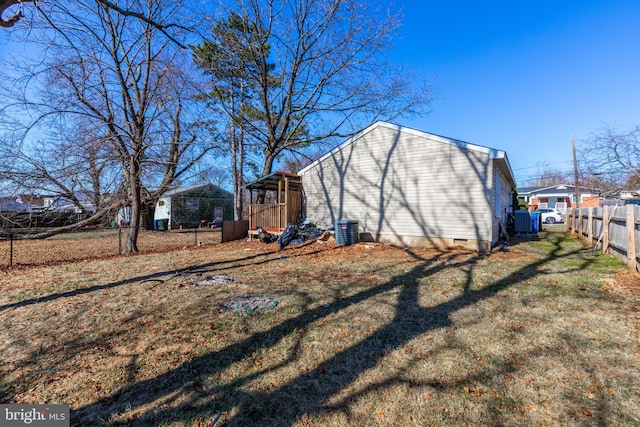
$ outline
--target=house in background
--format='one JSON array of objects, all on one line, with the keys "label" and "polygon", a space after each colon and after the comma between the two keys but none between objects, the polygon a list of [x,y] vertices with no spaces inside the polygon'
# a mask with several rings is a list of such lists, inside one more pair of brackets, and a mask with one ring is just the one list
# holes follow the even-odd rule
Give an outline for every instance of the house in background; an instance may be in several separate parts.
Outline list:
[{"label": "house in background", "polygon": [[[82,211],[71,199],[58,195],[51,194],[47,195],[21,194],[16,198],[17,202],[28,206],[28,211],[32,213],[49,213],[53,212],[62,213],[82,213]],[[91,213],[95,213],[96,209],[90,196],[84,192],[78,192],[73,195],[79,201],[85,212]]]},{"label": "house in background", "polygon": [[[576,206],[576,190],[575,186],[561,184],[557,185],[540,187],[526,187],[518,188],[518,198],[528,202],[529,210],[533,210],[550,208],[555,209],[564,214],[571,208]],[[596,207],[600,206],[600,199],[599,190],[595,189],[579,187],[580,207]]]},{"label": "house in background", "polygon": [[507,215],[513,211],[515,180],[505,152],[384,122],[377,122],[300,171],[304,196],[306,217],[323,229],[332,226],[339,220],[357,221],[361,238],[398,245],[447,247],[452,246],[465,246],[481,251],[489,250],[497,242],[507,226]]},{"label": "house in background", "polygon": [[233,194],[213,184],[204,184],[177,188],[166,192],[156,203],[154,215],[154,223],[168,226],[169,229],[183,227],[196,227],[204,223],[208,225],[213,224],[221,226],[223,220],[233,220]]},{"label": "house in background", "polygon": [[29,211],[33,213],[43,212],[47,210],[51,209],[55,200],[57,196],[53,195],[47,195],[25,194],[21,194],[17,197],[17,201],[26,205],[29,206]]},{"label": "house in background", "polygon": [[27,204],[20,202],[17,197],[13,196],[14,197],[0,197],[0,213],[26,213],[31,211],[30,206]]}]

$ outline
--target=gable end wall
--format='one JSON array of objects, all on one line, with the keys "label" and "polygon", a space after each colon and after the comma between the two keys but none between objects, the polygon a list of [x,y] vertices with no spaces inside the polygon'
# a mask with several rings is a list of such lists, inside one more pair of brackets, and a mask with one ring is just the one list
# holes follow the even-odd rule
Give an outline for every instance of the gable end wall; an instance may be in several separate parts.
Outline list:
[{"label": "gable end wall", "polygon": [[383,127],[379,127],[332,154],[314,166],[306,170],[302,177],[305,198],[306,216],[320,227],[329,228],[339,219],[351,219],[359,221],[359,230],[362,236],[375,240],[408,245],[461,245],[487,250],[493,239],[493,163],[488,154]]}]

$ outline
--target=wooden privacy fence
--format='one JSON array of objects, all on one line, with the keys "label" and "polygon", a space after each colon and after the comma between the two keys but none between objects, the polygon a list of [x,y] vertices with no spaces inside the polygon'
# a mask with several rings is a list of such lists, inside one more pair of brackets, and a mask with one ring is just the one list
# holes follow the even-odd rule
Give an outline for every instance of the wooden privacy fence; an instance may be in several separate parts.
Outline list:
[{"label": "wooden privacy fence", "polygon": [[638,273],[638,253],[640,253],[640,232],[638,226],[640,222],[640,207],[632,205],[624,206],[608,206],[593,208],[570,209],[567,216],[567,227],[570,232],[600,249],[605,253],[609,253],[626,262],[630,271]]},{"label": "wooden privacy fence", "polygon": [[241,239],[248,236],[249,224],[249,220],[241,220],[239,221],[223,221],[222,236],[222,243]]}]

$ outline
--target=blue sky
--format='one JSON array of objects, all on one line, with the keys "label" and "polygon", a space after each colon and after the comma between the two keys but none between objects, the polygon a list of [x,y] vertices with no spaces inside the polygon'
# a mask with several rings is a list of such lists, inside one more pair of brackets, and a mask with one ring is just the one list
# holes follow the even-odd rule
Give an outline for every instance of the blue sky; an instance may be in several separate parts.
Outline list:
[{"label": "blue sky", "polygon": [[[398,119],[397,123],[428,132],[506,151],[520,186],[531,185],[541,165],[572,173],[571,138],[574,134],[579,149],[590,135],[609,124],[625,129],[640,122],[640,0],[576,1],[540,1],[534,2],[496,1],[471,1],[391,0],[405,13],[402,35],[391,52],[393,60],[418,72],[427,80],[435,77],[434,87],[437,97],[428,116],[415,119]],[[10,31],[3,31],[0,40],[0,57],[16,52],[5,45],[11,39]],[[388,1],[376,0],[386,6]]]},{"label": "blue sky", "polygon": [[535,185],[534,178],[540,164],[568,172],[573,172],[571,138],[574,134],[578,149],[590,135],[608,125],[626,128],[640,123],[640,1],[539,1],[535,2],[493,1],[484,2],[458,1],[406,1],[398,3],[404,12],[403,36],[396,44],[392,53],[394,59],[428,79],[434,77],[437,94],[432,113],[423,118],[397,121],[402,124],[428,132],[506,151],[520,186]]}]

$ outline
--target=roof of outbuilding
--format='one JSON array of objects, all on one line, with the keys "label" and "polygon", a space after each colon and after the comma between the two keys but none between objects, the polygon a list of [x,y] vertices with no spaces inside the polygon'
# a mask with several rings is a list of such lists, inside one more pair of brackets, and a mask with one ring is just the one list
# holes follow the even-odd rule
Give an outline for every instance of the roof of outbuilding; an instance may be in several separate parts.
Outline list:
[{"label": "roof of outbuilding", "polygon": [[231,193],[213,184],[208,183],[206,184],[200,184],[188,186],[180,187],[170,190],[166,191],[161,197],[170,197],[178,195],[187,193],[198,190],[211,189],[217,189],[223,192],[231,194]]},{"label": "roof of outbuilding", "polygon": [[289,189],[292,191],[302,191],[302,185],[300,175],[281,171],[277,171],[247,184],[243,186],[249,190],[263,190],[278,191],[278,182],[284,182],[286,177],[289,183]]}]

